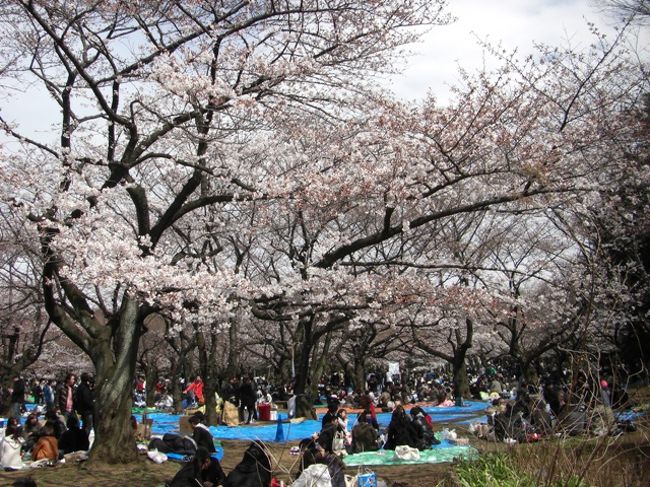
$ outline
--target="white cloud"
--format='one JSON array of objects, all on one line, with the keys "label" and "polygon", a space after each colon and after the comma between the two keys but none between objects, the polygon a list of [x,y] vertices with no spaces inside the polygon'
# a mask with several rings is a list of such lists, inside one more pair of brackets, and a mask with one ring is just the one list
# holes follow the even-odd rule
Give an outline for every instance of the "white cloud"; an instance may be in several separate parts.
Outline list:
[{"label": "white cloud", "polygon": [[[613,32],[613,20],[594,7],[598,0],[451,0],[450,12],[459,19],[451,25],[434,27],[425,35],[422,43],[412,46],[413,56],[405,60],[405,65],[400,74],[389,78],[383,84],[391,89],[401,98],[410,99],[422,98],[430,89],[442,104],[449,99],[450,87],[458,82],[458,65],[470,71],[478,69],[486,62],[492,66],[494,61],[484,55],[483,49],[478,45],[478,39],[502,43],[504,48],[510,50],[517,48],[521,54],[531,53],[534,41],[555,45],[570,43],[576,47],[583,47],[592,41],[587,25],[588,21],[594,22],[606,32]],[[24,133],[43,141],[55,140],[59,133],[51,128],[60,118],[60,107],[40,88],[28,87],[21,93],[13,92],[10,99],[1,100],[3,118],[21,123]],[[0,142],[8,140],[4,134],[0,134]],[[642,42],[646,47],[650,43]]]},{"label": "white cloud", "polygon": [[614,35],[613,18],[607,17],[588,0],[452,0],[450,10],[458,19],[454,24],[432,28],[425,36],[422,44],[413,46],[414,56],[407,61],[400,74],[391,78],[388,84],[398,96],[407,99],[421,98],[430,89],[441,103],[449,98],[449,87],[458,81],[458,66],[471,71],[481,68],[485,63],[489,68],[495,61],[486,56],[478,40],[500,43],[508,52],[516,48],[521,55],[533,52],[536,41],[551,45],[570,45],[576,48],[585,47],[593,41],[587,23],[592,21],[604,32]]}]

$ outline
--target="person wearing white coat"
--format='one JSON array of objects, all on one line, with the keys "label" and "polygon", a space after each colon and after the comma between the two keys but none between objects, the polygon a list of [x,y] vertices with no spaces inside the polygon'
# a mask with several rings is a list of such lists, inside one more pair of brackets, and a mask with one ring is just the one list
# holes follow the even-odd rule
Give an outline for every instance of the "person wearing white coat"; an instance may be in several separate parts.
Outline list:
[{"label": "person wearing white coat", "polygon": [[3,469],[8,471],[13,470],[19,470],[24,468],[21,455],[21,449],[23,442],[21,435],[21,427],[9,424],[7,427],[4,437],[0,443],[0,465]]}]

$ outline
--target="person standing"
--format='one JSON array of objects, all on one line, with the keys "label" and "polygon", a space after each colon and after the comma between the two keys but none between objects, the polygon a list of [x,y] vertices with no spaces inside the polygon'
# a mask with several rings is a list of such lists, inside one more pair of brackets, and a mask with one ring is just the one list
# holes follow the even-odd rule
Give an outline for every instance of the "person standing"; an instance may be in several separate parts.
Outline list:
[{"label": "person standing", "polygon": [[256,393],[251,380],[250,377],[245,377],[239,391],[239,396],[241,404],[241,415],[247,425],[249,424],[257,419],[255,404],[256,404]]},{"label": "person standing", "polygon": [[46,410],[47,411],[54,409],[54,391],[52,386],[51,381],[47,380],[43,387],[43,394]]},{"label": "person standing", "polygon": [[94,417],[94,384],[93,377],[85,372],[81,374],[81,381],[75,393],[75,408],[77,412],[81,417],[83,429],[88,436],[94,425],[93,423]]},{"label": "person standing", "polygon": [[19,376],[15,376],[13,383],[11,397],[10,413],[10,417],[20,418],[23,407],[24,409],[25,389],[25,385],[23,379]]},{"label": "person standing", "polygon": [[58,403],[57,405],[60,412],[64,417],[66,424],[68,419],[71,415],[75,415],[74,406],[74,386],[76,381],[76,377],[73,373],[68,373],[64,381],[57,391],[57,399]]}]

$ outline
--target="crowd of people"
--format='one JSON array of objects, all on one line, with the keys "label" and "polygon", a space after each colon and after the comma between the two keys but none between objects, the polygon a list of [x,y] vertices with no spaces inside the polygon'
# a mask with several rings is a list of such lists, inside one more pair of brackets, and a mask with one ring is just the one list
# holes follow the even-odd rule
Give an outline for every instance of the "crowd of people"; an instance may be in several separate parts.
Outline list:
[{"label": "crowd of people", "polygon": [[[300,442],[300,474],[315,464],[326,468],[335,487],[344,485],[344,465],[341,459],[349,454],[385,449],[390,450],[402,445],[424,450],[438,443],[431,418],[420,404],[424,402],[428,406],[452,406],[458,403],[458,394],[452,385],[451,374],[443,368],[410,373],[407,378],[378,371],[369,373],[358,389],[344,373],[335,373],[322,379],[318,385],[318,398],[314,407],[324,403],[327,409],[322,418],[320,431]],[[568,372],[543,376],[535,383],[528,383],[516,371],[503,366],[491,366],[486,368],[469,369],[469,391],[475,399],[490,400],[487,424],[476,425],[477,435],[498,441],[507,440],[525,442],[562,431],[568,434],[579,434],[586,431],[611,433],[616,426],[611,408],[626,404],[626,394],[620,386],[612,387],[601,369],[591,376],[583,372],[574,377]],[[7,470],[23,469],[25,460],[55,462],[67,453],[90,450],[94,421],[94,387],[92,375],[84,372],[78,382],[75,374],[69,374],[61,381],[31,381],[28,386],[19,376],[14,379],[11,391],[11,410],[0,446],[0,465]],[[149,447],[158,451],[181,452],[191,456],[170,483],[170,487],[183,487],[197,481],[206,486],[241,486],[244,478],[255,469],[265,454],[263,445],[253,444],[238,470],[226,475],[214,456],[215,447],[204,413],[196,412],[190,418],[191,438],[170,434],[152,440]],[[258,422],[260,405],[285,402],[290,414],[296,398],[291,383],[276,387],[263,377],[243,376],[224,381],[216,387],[216,404],[225,413],[226,405],[231,405],[237,413],[237,425]],[[205,385],[200,375],[178,383],[184,408],[195,410],[205,404]],[[162,378],[154,386],[156,404],[171,407],[171,380]],[[146,397],[147,385],[143,377],[138,377],[133,388],[135,404]],[[391,411],[391,421],[384,429],[378,424],[377,414]],[[25,397],[28,393],[38,405],[28,415],[24,408]],[[360,411],[352,425],[348,418],[348,410],[353,408]],[[26,417],[23,427],[20,421],[21,415]]]},{"label": "crowd of people", "polygon": [[54,381],[32,381],[31,398],[37,406],[26,416],[23,426],[20,418],[26,413],[25,404],[27,389],[24,381],[20,376],[14,377],[10,394],[10,413],[0,441],[0,466],[5,470],[19,470],[25,468],[25,461],[51,463],[57,463],[65,454],[81,451],[88,451],[91,443],[94,417],[94,379],[89,373],[82,373],[78,382],[75,374],[69,373],[57,387]]}]

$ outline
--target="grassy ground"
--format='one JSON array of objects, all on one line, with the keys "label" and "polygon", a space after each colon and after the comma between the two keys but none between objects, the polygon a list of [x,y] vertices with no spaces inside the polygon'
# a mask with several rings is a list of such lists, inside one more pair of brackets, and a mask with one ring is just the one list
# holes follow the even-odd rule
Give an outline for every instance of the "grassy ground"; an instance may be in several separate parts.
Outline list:
[{"label": "grassy ground", "polygon": [[[513,447],[471,439],[473,445],[483,454],[493,453],[506,456],[508,463],[514,471],[524,472],[539,485],[565,485],[564,479],[572,477],[582,479],[582,485],[597,487],[641,487],[650,485],[650,418],[640,422],[638,430],[615,439],[581,438],[555,439],[527,445],[517,445]],[[40,487],[156,487],[172,477],[181,465],[170,461],[159,466],[144,458],[136,464],[118,466],[78,464],[44,468],[29,473]],[[374,471],[392,487],[456,487],[461,485],[455,466],[447,464],[431,465],[373,467]],[[269,444],[275,465],[275,476],[289,482],[291,473],[297,470],[297,457],[289,455],[289,449],[296,442],[282,445]],[[223,470],[227,473],[241,460],[248,443],[237,441],[223,441],[225,455],[222,461]],[[0,486],[10,486],[16,478],[25,476],[25,473],[0,473]],[[641,402],[648,402],[650,387],[642,396]],[[488,483],[489,487],[502,487],[506,484]],[[471,436],[462,432],[459,426],[449,425],[461,432],[461,436]],[[358,472],[356,466],[347,472],[353,475]]]}]

